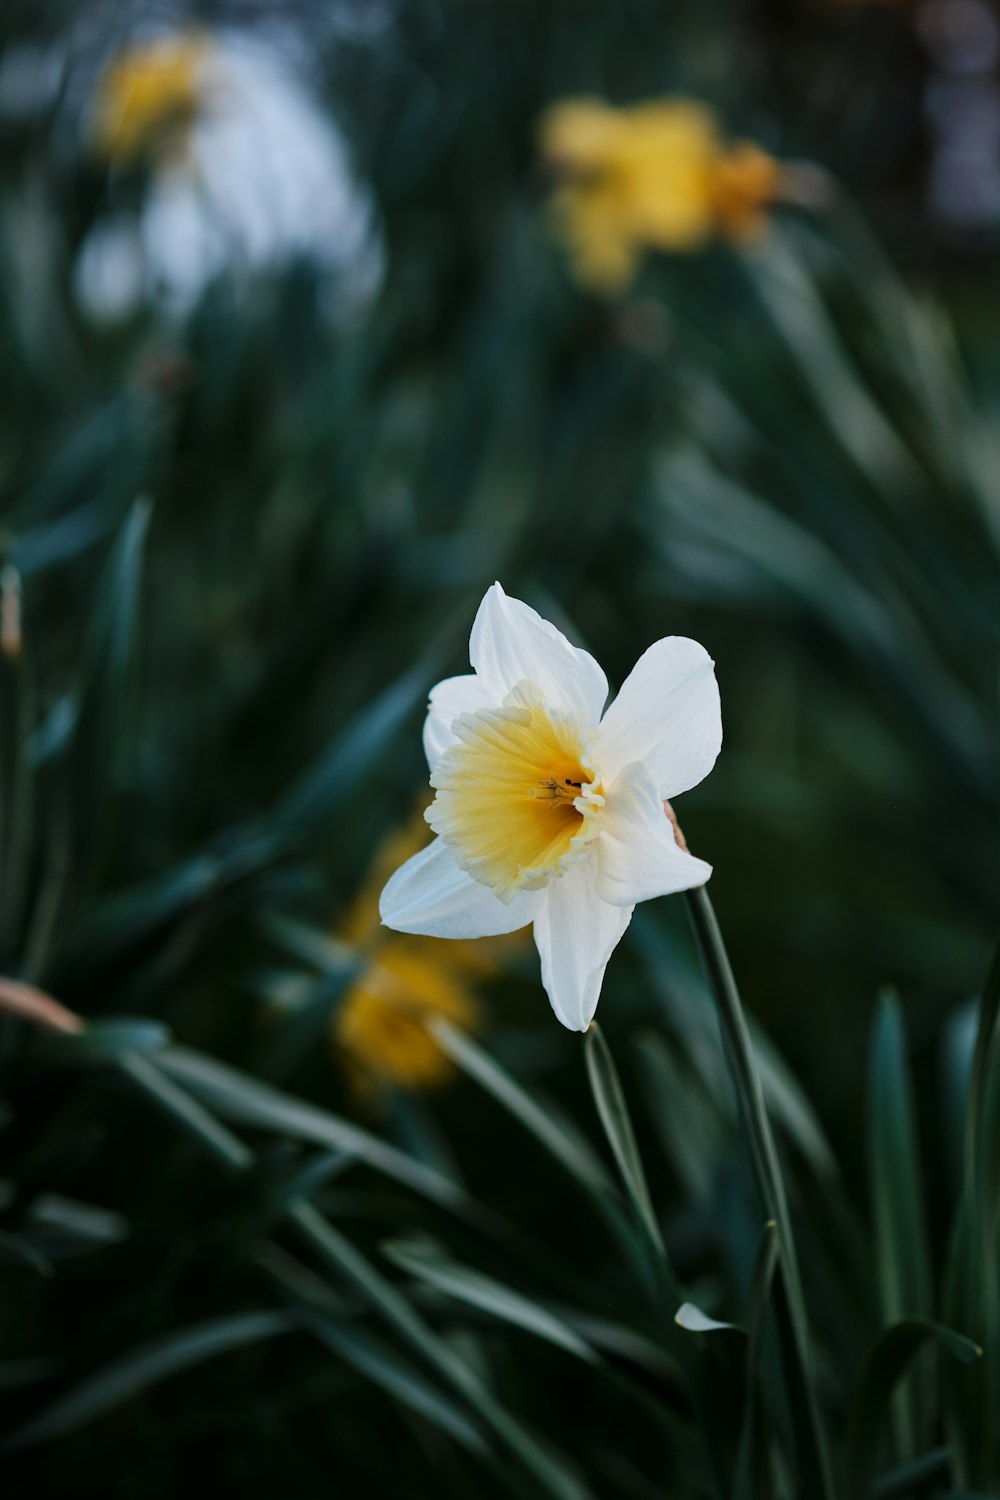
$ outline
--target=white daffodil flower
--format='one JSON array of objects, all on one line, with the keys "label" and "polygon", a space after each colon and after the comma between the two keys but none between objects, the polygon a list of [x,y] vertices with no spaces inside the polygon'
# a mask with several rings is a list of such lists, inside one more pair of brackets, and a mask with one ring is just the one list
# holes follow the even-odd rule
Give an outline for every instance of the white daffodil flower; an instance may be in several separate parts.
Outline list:
[{"label": "white daffodil flower", "polygon": [[608,682],[598,663],[524,603],[507,596],[497,582],[483,598],[469,639],[472,674],[445,679],[432,690],[423,738],[436,797],[425,816],[437,838],[392,875],[381,895],[382,922],[400,932],[459,939],[500,935],[533,923],[545,989],[558,1019],[571,1030],[586,1031],[596,1009],[606,965],[638,902],[704,884],[712,867],[679,847],[662,803],[698,784],[712,768],[722,743],[721,712],[712,659],[700,644],[681,636],[661,639],[644,652],[606,713]]},{"label": "white daffodil flower", "polygon": [[106,324],[134,315],[144,303],[160,304],[168,314],[185,317],[220,277],[237,286],[302,261],[318,273],[322,307],[335,325],[361,317],[378,292],[385,265],[384,241],[373,196],[353,168],[346,138],[310,89],[305,70],[285,48],[249,30],[179,30],[145,40],[140,36],[108,62],[84,123],[93,147],[112,170],[146,162],[150,175],[139,213],[120,210],[98,221],[83,243],[75,270],[76,292],[87,315]]}]

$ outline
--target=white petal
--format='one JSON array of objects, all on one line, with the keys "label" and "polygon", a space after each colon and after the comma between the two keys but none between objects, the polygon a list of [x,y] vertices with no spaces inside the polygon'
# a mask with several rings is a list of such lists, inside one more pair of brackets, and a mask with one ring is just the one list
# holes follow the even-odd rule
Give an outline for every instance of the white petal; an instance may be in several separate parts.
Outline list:
[{"label": "white petal", "polygon": [[527,892],[517,895],[508,906],[459,868],[447,846],[438,838],[399,868],[385,885],[380,898],[380,915],[383,923],[396,931],[445,938],[465,939],[506,934],[529,924],[539,910],[543,897],[543,892]]},{"label": "white petal", "polygon": [[660,797],[669,799],[698,784],[713,767],[722,743],[721,709],[713,661],[701,644],[683,637],[668,637],[653,644],[639,659],[603,719],[594,753],[605,777],[614,777],[619,770],[633,761],[642,761],[650,772]]},{"label": "white petal", "polygon": [[500,700],[494,699],[476,673],[443,679],[431,690],[427,717],[424,724],[423,743],[429,766],[432,771],[444,750],[457,741],[451,730],[452,723],[462,712],[473,712],[486,707],[496,706]]},{"label": "white petal", "polygon": [[676,842],[673,829],[648,772],[639,762],[623,769],[606,795],[606,803],[600,814],[601,831],[595,846],[597,865],[596,893],[603,901],[631,909],[638,902],[702,885],[711,877],[712,867],[681,849]]},{"label": "white petal", "polygon": [[477,674],[495,696],[494,701],[499,704],[518,683],[525,680],[539,684],[549,702],[581,714],[593,725],[598,721],[608,694],[608,683],[602,668],[587,652],[572,645],[555,627],[522,601],[507,596],[498,582],[494,584],[482,601],[470,636],[470,660]]},{"label": "white petal", "polygon": [[610,905],[598,898],[594,888],[594,867],[592,861],[586,860],[570,866],[561,877],[551,880],[544,893],[544,905],[535,919],[534,934],[541,961],[542,981],[559,1022],[570,1029],[585,1032],[595,1012],[607,962],[626,929],[632,914],[631,908]]}]

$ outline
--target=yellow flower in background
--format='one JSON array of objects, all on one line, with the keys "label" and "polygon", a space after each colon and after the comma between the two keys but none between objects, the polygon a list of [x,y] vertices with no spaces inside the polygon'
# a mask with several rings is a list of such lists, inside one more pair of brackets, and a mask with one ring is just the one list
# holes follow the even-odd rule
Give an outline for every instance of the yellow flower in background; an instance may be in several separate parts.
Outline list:
[{"label": "yellow flower in background", "polygon": [[385,841],[360,892],[340,930],[339,937],[365,957],[365,967],[349,989],[333,1020],[333,1039],[357,1086],[363,1091],[390,1086],[421,1090],[445,1084],[452,1076],[454,1066],[428,1029],[428,1021],[442,1016],[460,1029],[473,1030],[480,1024],[475,982],[496,973],[498,968],[491,945],[396,934],[380,925],[379,894],[390,872],[426,844],[428,828],[421,812],[405,827]]},{"label": "yellow flower in background", "polygon": [[192,123],[202,102],[204,65],[211,51],[211,40],[203,32],[187,31],[128,47],[111,60],[100,81],[95,99],[92,126],[93,141],[101,155],[113,166],[127,166]]},{"label": "yellow flower in background", "polygon": [[697,250],[716,235],[740,242],[760,234],[766,226],[768,209],[782,194],[782,168],[772,157],[750,142],[725,143],[711,109],[687,100],[656,100],[619,110],[597,100],[579,99],[556,104],[544,116],[540,130],[540,155],[558,179],[552,202],[553,220],[581,284],[609,295],[624,290],[634,278],[643,254],[650,248],[683,253]]},{"label": "yellow flower in background", "polygon": [[427,1022],[440,1015],[463,1029],[474,1029],[479,1015],[466,974],[451,958],[429,950],[447,947],[443,940],[392,941],[374,956],[339,1008],[334,1025],[335,1043],[342,1051],[359,1088],[390,1085],[419,1090],[437,1086],[450,1079],[453,1064],[428,1029]]}]

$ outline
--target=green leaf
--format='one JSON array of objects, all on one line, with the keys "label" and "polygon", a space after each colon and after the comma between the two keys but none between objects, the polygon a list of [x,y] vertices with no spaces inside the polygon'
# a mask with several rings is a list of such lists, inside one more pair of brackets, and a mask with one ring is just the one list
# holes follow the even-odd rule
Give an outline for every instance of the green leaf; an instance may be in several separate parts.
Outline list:
[{"label": "green leaf", "polygon": [[232,848],[202,854],[150,879],[110,896],[95,906],[75,932],[70,956],[74,964],[99,965],[112,956],[138,943],[170,922],[179,921],[198,907],[259,874],[276,857],[273,839],[259,837],[236,842]]},{"label": "green leaf", "polygon": [[862,1497],[870,1491],[891,1398],[915,1358],[928,1344],[935,1343],[962,1364],[977,1364],[982,1372],[982,1349],[970,1339],[929,1318],[911,1317],[902,1320],[882,1331],[867,1353],[854,1391],[848,1427],[848,1449],[852,1480],[852,1493]]},{"label": "green leaf", "polygon": [[158,1066],[165,1054],[160,1054],[155,1062],[138,1054],[126,1054],[118,1059],[118,1068],[146,1097],[156,1104],[163,1114],[179,1126],[218,1161],[235,1171],[247,1171],[253,1165],[254,1155],[240,1140],[227,1130],[195,1099],[171,1081]]},{"label": "green leaf", "polygon": [[749,1332],[746,1355],[744,1412],[737,1452],[733,1500],[759,1500],[769,1482],[769,1474],[760,1475],[760,1467],[766,1464],[766,1446],[759,1437],[763,1415],[763,1403],[758,1394],[758,1377],[768,1316],[772,1306],[772,1290],[780,1253],[780,1242],[775,1221],[769,1220],[764,1227],[755,1261],[751,1293]]},{"label": "green leaf", "polygon": [[[679,1084],[693,1101],[699,1081],[708,1097],[700,1122],[701,1141],[691,1142],[686,1134],[684,1111],[656,1111],[653,1118],[679,1170],[692,1185],[705,1182],[713,1170],[709,1157],[723,1146],[728,1118],[737,1119],[738,1111],[730,1089],[726,1061],[718,1046],[718,1022],[712,998],[701,972],[677,943],[668,940],[654,912],[637,911],[631,926],[646,961],[648,979],[661,998],[666,1019],[677,1041],[671,1047],[659,1033],[645,1033],[638,1041],[655,1089],[668,1099]],[[769,1036],[748,1016],[747,1025],[766,1107],[777,1128],[801,1153],[819,1178],[827,1181],[840,1175],[834,1155],[817,1114],[801,1085]]]},{"label": "green leaf", "polygon": [[560,1321],[571,1328],[594,1349],[600,1353],[635,1363],[661,1380],[678,1385],[684,1384],[677,1360],[649,1337],[612,1319],[597,1316],[560,1304],[552,1304],[551,1309]]},{"label": "green leaf", "polygon": [[33,1223],[56,1230],[70,1241],[78,1241],[85,1247],[114,1244],[128,1237],[129,1227],[127,1220],[120,1213],[51,1193],[44,1193],[32,1203],[31,1218]]},{"label": "green leaf", "polygon": [[262,923],[262,931],[289,955],[308,965],[322,974],[342,974],[353,969],[357,962],[355,950],[320,929],[278,913],[268,913]]},{"label": "green leaf", "polygon": [[311,1204],[299,1203],[292,1207],[287,1216],[323,1261],[343,1275],[379,1314],[436,1369],[519,1458],[546,1493],[560,1500],[583,1500],[588,1492],[561,1457],[549,1447],[543,1448],[530,1433],[493,1395],[463,1360],[425,1324],[409,1303]]},{"label": "green leaf", "polygon": [[744,262],[773,324],[796,358],[799,371],[815,395],[817,409],[830,424],[830,431],[879,491],[892,493],[923,486],[921,472],[869,391],[864,388],[842,346],[802,256],[794,253],[785,236],[775,236],[769,242],[766,255],[748,254]]},{"label": "green leaf", "polygon": [[767,1318],[771,1307],[771,1299],[774,1276],[779,1262],[780,1242],[775,1221],[770,1220],[764,1226],[754,1268],[751,1293],[749,1335],[747,1354],[748,1382],[752,1382],[756,1374],[761,1355]]},{"label": "green leaf", "polygon": [[612,1186],[602,1165],[587,1143],[557,1112],[546,1100],[541,1102],[527,1093],[498,1063],[467,1035],[440,1016],[430,1021],[430,1030],[443,1049],[459,1068],[475,1080],[531,1132],[568,1171],[592,1192],[603,1195],[612,1192]]},{"label": "green leaf", "polygon": [[302,1325],[346,1363],[393,1398],[444,1432],[462,1446],[480,1457],[487,1456],[490,1450],[481,1433],[456,1404],[444,1396],[410,1363],[383,1341],[358,1328],[336,1323],[331,1318],[314,1313],[302,1314]]},{"label": "green leaf", "polygon": [[408,1156],[353,1123],[306,1101],[299,1100],[232,1068],[189,1049],[173,1046],[157,1058],[159,1066],[224,1118],[296,1140],[303,1140],[337,1151],[347,1152],[420,1195],[454,1211],[474,1216],[478,1209],[462,1190],[442,1174]]},{"label": "green leaf", "polygon": [[221,1355],[296,1329],[296,1322],[286,1313],[270,1309],[226,1316],[183,1328],[139,1347],[90,1374],[2,1445],[9,1449],[22,1448],[67,1435],[157,1383]]},{"label": "green leaf", "polygon": [[592,1022],[587,1032],[585,1045],[588,1076],[596,1107],[638,1221],[659,1256],[665,1259],[665,1249],[653,1206],[625,1098],[614,1062],[602,1032],[596,1022]]},{"label": "green leaf", "polygon": [[299,1004],[293,1012],[285,1016],[266,1058],[264,1070],[271,1080],[283,1081],[308,1057],[327,1045],[331,1019],[352,981],[361,971],[364,961],[352,955],[351,960],[338,971],[325,973],[319,979],[309,982]]},{"label": "green leaf", "polygon": [[71,751],[72,767],[71,793],[76,856],[92,874],[109,839],[111,806],[121,759],[124,728],[129,705],[144,548],[153,505],[147,498],[136,499],[119,535],[101,583],[86,645],[82,677],[77,696],[77,714]]},{"label": "green leaf", "polygon": [[[286,1207],[285,1218],[328,1269],[345,1278],[375,1311],[434,1368],[495,1432],[553,1500],[587,1500],[588,1492],[558,1453],[542,1447],[475,1376],[469,1367],[424,1323],[406,1300],[310,1203],[298,1200]],[[148,1060],[133,1056],[119,1065],[145,1094],[208,1152],[220,1165],[246,1172],[254,1165],[253,1153],[191,1098],[160,1074]]]},{"label": "green leaf", "polygon": [[34,814],[35,774],[25,750],[34,707],[32,685],[23,636],[21,578],[14,567],[6,563],[0,570],[0,608],[5,619],[13,621],[4,631],[9,638],[0,644],[0,951],[4,952],[15,943],[21,927],[30,862],[29,845]]},{"label": "green leaf", "polygon": [[833,1482],[825,1434],[814,1385],[812,1356],[805,1302],[783,1177],[771,1129],[746,1019],[715,913],[705,887],[687,892],[687,904],[714,995],[726,1054],[731,1066],[734,1085],[760,1197],[767,1215],[776,1225],[780,1258],[779,1330],[786,1367],[788,1392],[796,1427],[803,1484],[820,1500],[833,1500]]},{"label": "green leaf", "polygon": [[[907,1316],[928,1317],[932,1309],[930,1255],[919,1165],[919,1147],[900,1007],[895,994],[885,992],[880,1001],[874,1025],[870,1053],[867,1115],[870,1198],[874,1220],[878,1282],[884,1323],[892,1324]],[[915,1370],[911,1378],[894,1403],[894,1424],[900,1460],[912,1459],[928,1441],[934,1400],[933,1370],[925,1367]]]},{"label": "green leaf", "polygon": [[966,1142],[967,1168],[970,1184],[977,1184],[977,1160],[980,1154],[980,1134],[990,1072],[997,1052],[997,1033],[1000,1016],[1000,944],[998,944],[982,992],[969,1092]]},{"label": "green leaf", "polygon": [[719,1096],[706,1085],[703,1074],[679,1048],[658,1033],[644,1031],[635,1041],[646,1099],[647,1112],[666,1156],[680,1180],[687,1200],[708,1203],[722,1161],[731,1154],[736,1111],[720,1107]]},{"label": "green leaf", "polygon": [[315,837],[317,829],[343,807],[345,801],[389,748],[403,724],[426,695],[433,670],[434,660],[424,659],[391,684],[334,737],[314,766],[285,797],[268,820],[268,826],[282,838]]},{"label": "green leaf", "polygon": [[[1000,1015],[1000,945],[997,946],[983,987],[966,1100],[962,1194],[949,1240],[945,1308],[951,1321],[976,1330],[982,1339],[991,1371],[1000,1357],[1000,1279],[996,1266],[994,1229],[1000,1209],[1000,1156],[995,1139],[1000,1119],[1000,1049],[997,1032]],[[958,1481],[965,1484],[983,1483],[988,1477],[995,1425],[987,1381],[971,1371],[951,1366],[942,1371],[950,1435],[955,1452],[955,1470]]]},{"label": "green leaf", "polygon": [[777,1127],[788,1141],[796,1146],[821,1180],[836,1179],[839,1175],[839,1169],[832,1149],[813,1106],[801,1085],[771,1039],[751,1018],[748,1024],[755,1059],[767,1108]]},{"label": "green leaf", "polygon": [[68,514],[19,532],[11,556],[22,576],[29,577],[76,557],[104,539],[117,526],[122,509],[118,502],[109,505],[105,498],[75,507]]},{"label": "green leaf", "polygon": [[891,1500],[924,1492],[934,1483],[947,1481],[951,1464],[951,1451],[946,1447],[938,1447],[922,1455],[879,1479],[873,1489],[874,1500]]},{"label": "green leaf", "polygon": [[39,1043],[48,1055],[76,1066],[100,1065],[115,1061],[129,1054],[153,1053],[161,1050],[170,1043],[170,1031],[164,1023],[148,1017],[111,1017],[88,1022],[82,1031],[75,1034],[45,1036]]},{"label": "green leaf", "polygon": [[431,1246],[418,1242],[395,1241],[384,1244],[382,1249],[387,1258],[403,1270],[447,1295],[503,1321],[526,1330],[592,1364],[599,1358],[579,1334],[541,1305],[486,1275],[446,1258]]}]

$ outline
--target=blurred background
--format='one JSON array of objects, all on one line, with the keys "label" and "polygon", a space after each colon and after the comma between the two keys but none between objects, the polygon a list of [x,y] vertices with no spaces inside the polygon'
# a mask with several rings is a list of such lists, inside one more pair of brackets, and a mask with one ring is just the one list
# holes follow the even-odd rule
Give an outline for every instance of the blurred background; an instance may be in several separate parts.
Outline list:
[{"label": "blurred background", "polygon": [[[693,635],[716,659],[727,738],[716,771],[677,807],[690,847],[715,866],[711,892],[749,1013],[787,1170],[817,1348],[817,1384],[836,1452],[863,1352],[891,1312],[878,1218],[877,1087],[866,1082],[877,996],[893,990],[906,1039],[909,1210],[920,1244],[913,1312],[939,1312],[959,1184],[973,1011],[993,943],[1000,869],[998,747],[1000,20],[987,0],[780,0],[738,3],[368,0],[182,6],[7,1],[0,36],[0,972],[88,1023],[0,1018],[0,1370],[11,1477],[38,1493],[171,1496],[188,1480],[287,1496],[546,1493],[407,1344],[406,1308],[595,1496],[711,1494],[669,1358],[648,1345],[645,1293],[613,1216],[601,1215],[529,1116],[532,1100],[565,1125],[562,1146],[611,1175],[576,1038],[553,1021],[528,936],[473,945],[397,939],[378,929],[379,885],[422,838],[421,712],[432,682],[466,668],[468,629],[494,578],[588,646],[617,685],[653,639]],[[674,1268],[700,1307],[740,1323],[761,1227],[710,1003],[680,897],[643,907],[608,970],[599,1018],[618,1062]],[[546,145],[552,107],[586,97],[623,111],[662,97],[699,102],[711,160],[752,141],[764,166],[737,226],[710,212],[682,242],[623,226],[634,184],[608,141]],[[384,1306],[294,1242],[284,1215],[315,1203],[389,1289]],[[879,1451],[879,1473],[942,1448],[940,1407],[918,1390]],[[588,277],[583,232],[626,237],[625,270]],[[921,1493],[942,1493],[963,1474],[940,1457]],[[773,1494],[798,1493],[776,1458]],[[795,1428],[775,1395],[774,1430]]]}]

